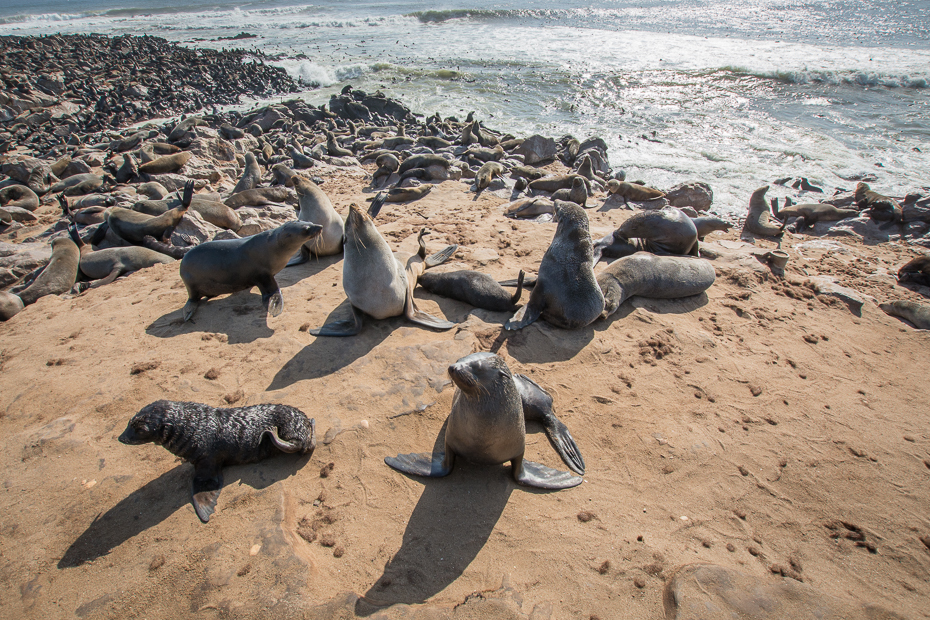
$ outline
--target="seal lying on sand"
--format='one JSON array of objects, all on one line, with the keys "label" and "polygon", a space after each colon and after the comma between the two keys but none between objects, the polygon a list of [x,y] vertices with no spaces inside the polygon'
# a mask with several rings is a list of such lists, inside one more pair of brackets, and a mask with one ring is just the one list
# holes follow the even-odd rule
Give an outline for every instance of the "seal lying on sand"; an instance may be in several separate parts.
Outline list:
[{"label": "seal lying on sand", "polygon": [[661,209],[636,213],[624,222],[617,230],[594,243],[594,259],[595,265],[602,257],[615,258],[629,255],[641,250],[662,255],[698,255],[698,231],[693,221],[678,208],[667,206]]},{"label": "seal lying on sand", "polygon": [[244,238],[208,241],[189,250],[182,258],[179,273],[188,291],[189,298],[183,310],[184,320],[188,321],[193,317],[200,299],[249,289],[256,285],[261,292],[263,304],[271,316],[278,316],[283,309],[283,297],[274,276],[285,267],[289,259],[301,245],[319,235],[322,230],[321,226],[307,222],[291,221],[277,228]]},{"label": "seal lying on sand", "polygon": [[385,458],[386,465],[405,473],[431,477],[442,477],[452,472],[457,455],[478,464],[496,465],[511,461],[513,479],[519,484],[546,489],[562,489],[577,486],[583,479],[525,459],[525,420],[541,421],[562,460],[574,471],[584,474],[584,461],[567,428],[554,416],[551,396],[525,375],[513,375],[502,358],[492,353],[483,352],[465,356],[449,367],[448,372],[457,389],[446,425],[444,451],[439,453],[404,454]]},{"label": "seal lying on sand", "polygon": [[597,281],[604,295],[606,305],[601,317],[606,318],[613,314],[626,299],[635,295],[654,299],[672,299],[700,294],[709,288],[715,281],[715,271],[713,265],[707,260],[692,257],[666,256],[659,256],[646,252],[638,252],[632,255],[620,258],[612,263],[603,271],[598,274]]},{"label": "seal lying on sand", "polygon": [[181,220],[192,203],[193,197],[194,181],[189,181],[185,186],[183,197],[180,205],[167,211],[160,216],[152,216],[136,211],[119,207],[112,207],[107,215],[106,224],[115,234],[126,241],[140,245],[147,234],[159,240],[169,235]]},{"label": "seal lying on sand", "polygon": [[879,304],[879,307],[887,314],[905,319],[919,329],[930,329],[930,305],[904,300],[891,301],[893,302]]},{"label": "seal lying on sand", "polygon": [[[403,315],[413,322],[437,329],[449,329],[456,325],[418,310],[414,301],[414,290],[418,279],[425,269],[441,264],[459,247],[453,244],[428,257],[421,239],[426,231],[420,231],[420,252],[408,259],[402,255],[394,255],[373,222],[384,203],[384,194],[379,194],[373,201],[366,215],[357,204],[350,205],[350,213],[346,222],[343,269],[343,286],[352,308],[351,320],[332,322],[309,332],[314,336],[351,336],[359,333],[363,325],[363,313],[377,319]],[[405,268],[398,258],[407,259]]]},{"label": "seal lying on sand", "polygon": [[192,483],[192,502],[197,515],[206,524],[214,511],[223,484],[222,467],[257,462],[280,452],[289,453],[312,454],[315,448],[315,421],[308,418],[297,408],[279,404],[265,404],[239,408],[219,409],[198,403],[159,400],[141,409],[130,421],[118,439],[122,444],[135,445],[151,442],[162,446],[176,456],[191,462],[194,467]]},{"label": "seal lying on sand", "polygon": [[176,262],[172,257],[145,247],[132,246],[128,247],[109,248],[95,251],[85,243],[78,233],[76,226],[72,225],[69,229],[69,235],[78,247],[80,252],[80,261],[79,268],[82,274],[92,281],[76,283],[75,287],[79,292],[111,283],[119,276],[159,264]]},{"label": "seal lying on sand", "polygon": [[522,269],[519,273],[516,292],[512,294],[505,291],[503,287],[489,275],[473,271],[463,270],[443,273],[425,272],[419,278],[419,285],[431,293],[467,303],[475,307],[495,311],[513,311],[521,298],[525,274]]},{"label": "seal lying on sand", "polygon": [[930,286],[930,256],[925,255],[916,257],[900,268],[898,274],[898,280],[901,282],[912,282],[926,286]]},{"label": "seal lying on sand", "polygon": [[784,233],[784,225],[780,226],[776,226],[770,223],[771,212],[768,204],[765,200],[765,194],[770,186],[765,186],[756,190],[751,196],[748,213],[743,228],[743,234],[748,232],[757,235],[764,236],[781,237]]},{"label": "seal lying on sand", "polygon": [[555,235],[540,264],[537,281],[528,303],[515,313],[506,324],[506,328],[512,330],[520,329],[530,324],[540,317],[558,327],[569,329],[584,327],[598,318],[604,309],[604,298],[594,276],[593,246],[590,235],[587,217],[582,207],[570,202],[557,201],[554,206],[558,224]]}]

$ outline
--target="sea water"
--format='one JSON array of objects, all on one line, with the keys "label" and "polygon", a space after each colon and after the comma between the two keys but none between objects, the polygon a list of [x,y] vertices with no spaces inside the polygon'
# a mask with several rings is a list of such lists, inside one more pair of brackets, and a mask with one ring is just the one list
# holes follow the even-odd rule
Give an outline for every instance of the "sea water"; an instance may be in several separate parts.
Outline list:
[{"label": "sea water", "polygon": [[[716,213],[744,213],[751,191],[778,178],[803,176],[832,193],[834,188],[852,189],[861,177],[884,194],[901,195],[930,185],[930,1],[846,0],[602,0],[586,3],[567,0],[424,2],[377,1],[361,2],[228,1],[6,0],[0,6],[0,34],[86,33],[155,35],[190,46],[258,49],[300,81],[305,90],[298,95],[316,105],[348,85],[398,98],[416,113],[463,117],[472,110],[490,128],[521,135],[603,137],[609,145],[610,164],[628,177],[665,189],[681,181],[704,180],[714,188]],[[253,34],[255,39],[219,40],[242,32]]]}]

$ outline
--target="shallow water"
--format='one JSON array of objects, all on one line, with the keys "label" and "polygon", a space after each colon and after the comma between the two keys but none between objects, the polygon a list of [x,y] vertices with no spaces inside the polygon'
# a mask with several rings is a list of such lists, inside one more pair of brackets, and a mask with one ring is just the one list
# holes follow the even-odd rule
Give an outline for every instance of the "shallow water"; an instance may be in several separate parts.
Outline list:
[{"label": "shallow water", "polygon": [[[930,87],[930,2],[754,0],[604,1],[587,4],[541,0],[511,4],[474,0],[463,6],[419,2],[297,3],[284,1],[195,3],[160,0],[154,8],[131,2],[14,1],[0,8],[0,34],[46,34],[55,32],[146,33],[197,46],[257,48],[276,57],[274,61],[308,86],[303,98],[321,104],[346,84],[400,98],[417,113],[463,116],[474,109],[487,126],[519,134],[601,136],[608,142],[611,165],[626,170],[628,177],[662,187],[699,178],[712,184],[717,212],[742,212],[752,190],[777,178],[805,176],[818,186],[852,188],[858,175],[875,174],[874,188],[897,196],[930,184]],[[237,41],[217,41],[244,31],[259,37]]]}]

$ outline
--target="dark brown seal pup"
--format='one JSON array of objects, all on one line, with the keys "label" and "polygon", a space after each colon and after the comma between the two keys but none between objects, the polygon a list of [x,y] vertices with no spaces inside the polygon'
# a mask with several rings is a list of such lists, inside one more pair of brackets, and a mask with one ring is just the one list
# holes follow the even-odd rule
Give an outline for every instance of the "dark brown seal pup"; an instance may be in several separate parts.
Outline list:
[{"label": "dark brown seal pup", "polygon": [[646,252],[638,252],[612,262],[606,269],[598,274],[597,281],[604,295],[606,305],[601,317],[606,318],[613,314],[626,299],[635,295],[655,299],[673,299],[700,294],[709,288],[715,281],[715,271],[713,266],[708,260],[687,256],[659,256]]},{"label": "dark brown seal pup", "polygon": [[77,278],[80,259],[80,253],[76,244],[69,238],[61,237],[53,240],[51,244],[52,254],[49,262],[30,285],[25,289],[17,293],[26,307],[46,295],[58,295],[69,292],[72,288]]},{"label": "dark brown seal pup", "polygon": [[624,222],[617,230],[594,243],[594,255],[595,265],[602,257],[615,258],[629,255],[641,250],[662,255],[698,255],[698,233],[694,222],[678,208],[667,206],[661,209],[636,213]]},{"label": "dark brown seal pup", "polygon": [[581,484],[582,478],[525,459],[525,420],[540,421],[564,462],[574,471],[584,474],[584,461],[567,428],[554,415],[551,396],[533,381],[523,375],[513,375],[502,358],[492,353],[480,352],[464,357],[449,367],[448,372],[457,389],[446,425],[444,451],[436,453],[406,454],[385,458],[385,464],[404,473],[430,477],[442,477],[451,473],[457,456],[478,464],[495,465],[510,461],[514,480],[519,484],[552,490],[570,488]]},{"label": "dark brown seal pup", "polygon": [[202,522],[207,523],[214,511],[223,484],[222,467],[257,462],[280,452],[289,453],[312,454],[315,448],[315,422],[296,408],[279,404],[264,404],[238,408],[221,409],[198,403],[159,400],[143,408],[130,421],[118,441],[128,445],[137,445],[151,442],[162,446],[173,454],[193,464],[192,501],[196,513]]},{"label": "dark brown seal pup", "polygon": [[582,208],[574,203],[559,201],[554,203],[558,224],[555,235],[540,264],[537,281],[529,300],[506,324],[506,328],[512,330],[521,329],[541,317],[555,326],[566,329],[576,329],[588,325],[600,316],[604,307],[604,298],[597,284],[593,269],[594,257],[587,216]]},{"label": "dark brown seal pup", "polygon": [[257,285],[261,293],[263,305],[271,316],[278,316],[283,309],[283,297],[274,276],[284,268],[290,258],[303,244],[321,233],[323,227],[309,222],[290,221],[277,228],[240,239],[213,240],[201,244],[188,251],[181,261],[179,272],[190,296],[183,310],[184,320],[188,321],[193,317],[200,299],[247,290]]},{"label": "dark brown seal pup", "polygon": [[743,228],[743,234],[748,232],[757,235],[762,236],[781,237],[784,233],[784,225],[776,226],[770,223],[771,213],[769,205],[764,198],[769,186],[765,186],[756,190],[751,196],[748,213]]},{"label": "dark brown seal pup", "polygon": [[509,293],[493,278],[486,274],[473,271],[463,270],[459,271],[439,273],[428,271],[422,274],[418,281],[419,285],[431,293],[467,303],[475,307],[495,311],[513,311],[520,300],[522,294],[525,272],[521,269],[517,281],[517,289],[515,293]]}]

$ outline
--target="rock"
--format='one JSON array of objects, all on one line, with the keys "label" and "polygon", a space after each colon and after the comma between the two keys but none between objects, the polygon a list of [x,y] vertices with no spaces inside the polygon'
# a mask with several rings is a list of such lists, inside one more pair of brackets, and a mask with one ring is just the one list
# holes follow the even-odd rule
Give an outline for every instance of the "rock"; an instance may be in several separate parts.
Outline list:
[{"label": "rock", "polygon": [[[837,298],[847,304],[854,313],[858,314],[865,301],[862,295],[856,291],[852,289],[838,285],[831,278],[824,276],[815,276],[809,278],[807,281],[814,290],[819,294],[832,296]],[[869,299],[874,303],[875,299]]]},{"label": "rock", "polygon": [[902,205],[903,219],[904,222],[912,222],[916,221],[925,222],[930,222],[930,204],[924,201],[920,201]]},{"label": "rock", "polygon": [[666,193],[666,198],[671,206],[679,207],[690,206],[699,211],[706,211],[710,208],[713,198],[713,193],[709,184],[702,182],[687,182],[675,186]]},{"label": "rock", "polygon": [[195,180],[203,180],[212,184],[218,182],[223,176],[212,161],[198,157],[192,157],[185,165],[184,174],[187,178]]},{"label": "rock", "polygon": [[222,230],[214,236],[213,240],[220,240],[237,239],[242,238],[237,233],[230,230]]},{"label": "rock", "polygon": [[[187,176],[174,173],[168,173],[164,174],[152,174],[148,175],[149,180],[160,184],[166,188],[169,192],[183,190],[185,183],[190,180]],[[194,179],[194,186],[195,190],[200,190],[208,185],[208,181],[204,179]]]},{"label": "rock", "polygon": [[171,234],[171,244],[179,246],[187,246],[191,244],[183,237],[186,236],[195,241],[195,245],[207,241],[212,240],[222,229],[204,220],[200,214],[192,210],[188,210],[180,222]]},{"label": "rock", "polygon": [[876,606],[830,596],[794,579],[779,577],[756,577],[719,566],[692,564],[677,569],[664,588],[665,620],[784,620],[789,618],[793,620],[904,620],[901,616]]},{"label": "rock", "polygon": [[47,264],[51,256],[51,247],[45,243],[27,243],[15,244],[0,242],[0,287],[9,286],[31,272]]},{"label": "rock", "polygon": [[236,233],[241,237],[245,237],[260,233],[266,230],[270,230],[278,227],[281,223],[265,218],[253,218],[244,223]]},{"label": "rock", "polygon": [[191,142],[187,150],[194,155],[205,159],[229,162],[235,162],[236,149],[232,144],[221,138],[198,138]]},{"label": "rock", "polygon": [[236,153],[243,154],[251,152],[259,151],[261,147],[257,139],[251,135],[247,135],[242,138],[234,140],[232,143]]},{"label": "rock", "polygon": [[558,144],[552,138],[548,138],[537,134],[526,139],[515,151],[518,154],[523,155],[525,164],[530,165],[550,160],[556,157]]},{"label": "rock", "polygon": [[5,321],[11,318],[24,309],[24,305],[22,299],[18,296],[12,293],[0,291],[0,321]]},{"label": "rock", "polygon": [[0,172],[26,185],[40,196],[44,195],[52,185],[59,181],[52,172],[50,166],[47,162],[33,158],[25,158],[19,161],[6,163],[0,166]]},{"label": "rock", "polygon": [[814,234],[823,235],[845,235],[856,236],[871,241],[885,242],[889,241],[892,235],[898,236],[901,232],[901,227],[893,224],[875,222],[866,215],[855,218],[848,218],[834,222],[818,222],[812,229]]}]

